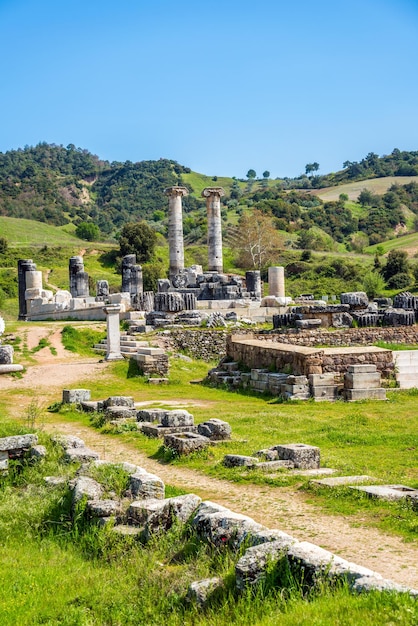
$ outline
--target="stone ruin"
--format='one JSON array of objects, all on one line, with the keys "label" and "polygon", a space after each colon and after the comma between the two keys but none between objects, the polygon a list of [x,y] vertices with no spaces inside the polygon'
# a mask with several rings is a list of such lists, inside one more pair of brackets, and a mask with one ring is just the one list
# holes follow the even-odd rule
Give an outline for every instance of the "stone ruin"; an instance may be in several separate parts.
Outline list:
[{"label": "stone ruin", "polygon": [[5,328],[5,324],[4,320],[0,315],[0,374],[5,374],[19,372],[23,370],[23,366],[18,364],[13,364],[14,350],[12,345],[6,344],[1,344],[1,338],[4,332]]},{"label": "stone ruin", "polygon": [[[58,435],[53,438],[54,445],[63,449],[63,462],[80,464],[75,476],[71,481],[61,476],[44,476],[44,482],[49,489],[69,489],[73,511],[82,499],[86,500],[85,517],[87,523],[106,526],[114,533],[121,535],[136,535],[145,546],[149,540],[167,532],[174,525],[189,526],[189,531],[199,540],[209,544],[220,550],[231,548],[235,553],[243,546],[243,554],[238,556],[235,565],[235,586],[238,591],[244,591],[263,582],[272,565],[281,563],[297,576],[302,571],[304,575],[303,583],[310,586],[322,578],[331,581],[344,580],[353,592],[388,591],[408,594],[414,598],[418,597],[418,591],[385,579],[375,571],[348,561],[311,543],[298,540],[278,529],[270,529],[242,514],[238,514],[215,502],[205,501],[193,493],[169,498],[165,498],[165,486],[161,478],[134,464],[125,462],[116,464],[100,458],[98,453],[86,447],[83,440],[75,436]],[[0,454],[7,452],[7,459],[0,461],[0,471],[7,471],[4,461],[14,458],[14,452],[20,452],[18,458],[30,458],[31,462],[41,463],[48,453],[44,446],[37,446],[37,435],[29,434],[0,439]],[[215,592],[225,587],[225,582],[219,576],[209,579],[194,581],[190,585],[185,598],[202,606],[209,604]],[[105,466],[118,468],[126,474],[126,490],[121,498],[106,492],[106,487],[92,476],[97,476],[97,469]]]},{"label": "stone ruin", "polygon": [[389,298],[377,298],[370,303],[366,292],[345,292],[340,294],[340,304],[329,304],[324,301],[318,301],[305,297],[295,298],[296,306],[292,306],[289,311],[278,315],[273,315],[273,326],[275,330],[286,327],[293,327],[301,329],[311,329],[320,327],[348,328],[355,324],[360,327],[373,327],[411,325],[415,324],[418,319],[418,298],[407,292],[398,294],[393,301]]}]

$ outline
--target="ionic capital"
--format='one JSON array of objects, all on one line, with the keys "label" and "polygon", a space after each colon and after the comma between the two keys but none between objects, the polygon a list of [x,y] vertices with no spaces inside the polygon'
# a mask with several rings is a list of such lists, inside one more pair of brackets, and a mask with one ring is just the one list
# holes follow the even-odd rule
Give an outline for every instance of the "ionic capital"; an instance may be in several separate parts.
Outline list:
[{"label": "ionic capital", "polygon": [[180,197],[186,196],[190,193],[189,192],[187,188],[183,186],[174,186],[164,189],[164,193],[169,196]]},{"label": "ionic capital", "polygon": [[219,187],[210,187],[203,189],[201,196],[207,198],[213,195],[221,197],[225,195],[225,192],[223,188]]}]

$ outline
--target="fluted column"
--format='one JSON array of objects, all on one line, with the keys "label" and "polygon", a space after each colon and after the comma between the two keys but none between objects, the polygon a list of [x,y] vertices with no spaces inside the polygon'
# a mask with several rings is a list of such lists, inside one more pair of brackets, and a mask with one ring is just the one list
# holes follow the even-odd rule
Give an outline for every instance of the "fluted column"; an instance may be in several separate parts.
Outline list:
[{"label": "fluted column", "polygon": [[221,212],[221,197],[225,195],[225,191],[220,187],[205,188],[202,192],[202,196],[206,198],[208,235],[208,259],[209,271],[223,273],[222,231]]},{"label": "fluted column", "polygon": [[183,232],[182,209],[182,197],[188,195],[188,191],[186,187],[180,186],[174,186],[164,190],[169,199],[169,214],[168,229],[169,251],[169,274],[170,278],[174,276],[184,269],[184,249]]}]

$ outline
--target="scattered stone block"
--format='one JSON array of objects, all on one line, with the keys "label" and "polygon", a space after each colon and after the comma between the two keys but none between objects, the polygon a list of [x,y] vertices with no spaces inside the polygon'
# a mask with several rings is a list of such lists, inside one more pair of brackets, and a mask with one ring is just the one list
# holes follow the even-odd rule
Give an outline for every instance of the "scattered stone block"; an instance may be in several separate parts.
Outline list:
[{"label": "scattered stone block", "polygon": [[106,408],[105,412],[105,416],[108,421],[112,420],[133,419],[136,421],[137,412],[135,408],[131,408],[124,406],[111,406]]},{"label": "scattered stone block", "polygon": [[188,433],[186,432],[193,433],[197,430],[195,426],[171,427],[163,427],[160,423],[159,425],[144,422],[140,424],[140,429],[142,433],[149,437],[164,438],[167,434]]},{"label": "scattered stone block", "polygon": [[353,484],[358,483],[367,482],[373,480],[370,476],[366,475],[359,475],[355,476],[344,476],[314,480],[310,481],[311,484],[333,488],[333,487],[350,486]]},{"label": "scattered stone block", "polygon": [[130,476],[130,480],[129,489],[134,497],[139,497],[145,499],[164,499],[165,486],[162,480],[156,475],[143,471],[136,472]]},{"label": "scattered stone block", "polygon": [[117,525],[116,525],[112,528],[113,532],[123,536],[135,536],[141,534],[142,530],[141,528],[133,526],[123,524],[119,524]]},{"label": "scattered stone block", "polygon": [[209,420],[198,425],[197,428],[198,433],[213,440],[219,441],[226,440],[230,439],[232,431],[231,427],[229,423],[216,418],[213,418]]},{"label": "scattered stone block", "polygon": [[164,415],[162,415],[161,420],[161,425],[164,427],[176,427],[191,426],[194,424],[194,420],[193,416],[188,411],[184,410],[175,410],[171,411],[166,411]]},{"label": "scattered stone block", "polygon": [[76,436],[70,435],[56,435],[51,438],[53,442],[65,448],[84,448],[85,444],[84,440]]},{"label": "scattered stone block", "polygon": [[292,473],[295,474],[303,476],[312,476],[325,475],[329,475],[333,474],[337,472],[337,470],[329,468],[319,468],[315,469],[301,470],[296,469],[292,470]]},{"label": "scattered stone block", "polygon": [[280,460],[288,460],[293,462],[296,468],[305,469],[315,469],[320,467],[320,448],[301,443],[296,443],[294,444],[278,445],[273,447],[273,449],[277,450],[278,454]]},{"label": "scattered stone block", "polygon": [[279,459],[278,452],[277,450],[273,449],[262,449],[254,453],[257,457],[261,458],[267,461],[274,461]]},{"label": "scattered stone block", "polygon": [[309,384],[313,387],[333,386],[335,383],[336,373],[332,372],[327,373],[319,374],[309,374]]},{"label": "scattered stone block", "polygon": [[202,608],[206,606],[211,599],[212,595],[223,588],[223,582],[221,578],[217,577],[209,578],[191,583],[187,591],[186,600],[197,605]]},{"label": "scattered stone block", "polygon": [[185,432],[174,434],[168,434],[164,436],[164,445],[169,448],[170,448],[180,455],[187,455],[197,451],[205,449],[209,446],[210,442],[208,438],[196,433],[188,431],[189,432]]},{"label": "scattered stone block", "polygon": [[114,406],[122,407],[126,407],[134,409],[134,400],[132,397],[124,396],[111,396],[106,399],[103,403],[104,409],[106,409],[109,407],[116,407]]},{"label": "scattered stone block", "polygon": [[348,365],[347,370],[348,373],[353,374],[367,374],[374,373],[378,370],[377,369],[376,365],[372,364],[351,364],[353,365]]},{"label": "scattered stone block", "polygon": [[29,454],[32,461],[38,462],[44,459],[47,455],[47,450],[45,446],[41,445],[37,445],[30,448]]},{"label": "scattered stone block", "polygon": [[86,412],[100,412],[104,410],[104,402],[102,401],[81,401],[80,404],[81,409]]},{"label": "scattered stone block", "polygon": [[122,511],[121,502],[109,499],[104,500],[90,500],[87,504],[87,509],[89,513],[92,517],[99,518],[115,516],[121,515]]},{"label": "scattered stone block", "polygon": [[218,547],[229,545],[236,548],[245,540],[264,529],[265,528],[250,518],[246,516],[235,513],[225,508],[210,502],[203,502],[199,507],[193,521],[198,536]]},{"label": "scattered stone block", "polygon": [[73,504],[78,502],[85,497],[89,500],[100,500],[102,492],[102,488],[100,484],[96,481],[89,477],[85,476],[80,476],[70,481],[69,485],[72,492],[72,498]]},{"label": "scattered stone block", "polygon": [[414,597],[418,597],[418,589],[412,589],[389,580],[383,579],[378,575],[376,576],[365,576],[355,579],[352,585],[352,590],[360,593],[364,592],[379,591],[383,591],[399,593],[406,593]]},{"label": "scattered stone block", "polygon": [[4,451],[27,450],[38,443],[38,438],[36,434],[26,434],[24,435],[18,435],[0,438],[0,451]]},{"label": "scattered stone block", "polygon": [[68,462],[84,462],[99,459],[99,455],[97,452],[90,449],[86,447],[78,447],[76,448],[67,448],[64,456],[64,460]]},{"label": "scattered stone block", "polygon": [[136,418],[138,422],[156,422],[161,423],[162,418],[167,411],[164,409],[142,409],[137,411]]},{"label": "scattered stone block", "polygon": [[82,402],[86,402],[90,401],[91,397],[91,393],[89,389],[64,389],[62,392],[62,403],[67,404],[67,403],[72,404],[78,404]]},{"label": "scattered stone block", "polygon": [[8,452],[6,451],[0,451],[0,472],[9,470],[8,469],[8,459],[9,461]]},{"label": "scattered stone block", "polygon": [[278,470],[285,470],[294,468],[294,462],[287,460],[275,460],[273,461],[259,462],[255,467],[255,469],[260,470],[267,473],[270,472],[274,472]]},{"label": "scattered stone block", "polygon": [[367,486],[352,486],[351,488],[364,492],[371,497],[391,501],[395,501],[405,499],[410,496],[418,497],[418,490],[404,485],[371,485]]},{"label": "scattered stone block", "polygon": [[255,585],[261,582],[265,577],[267,568],[272,562],[276,562],[285,556],[288,548],[296,541],[288,536],[286,536],[281,540],[276,540],[253,546],[247,549],[243,556],[240,558],[235,567],[236,581],[237,588],[241,590],[250,585]]},{"label": "scattered stone block", "polygon": [[373,389],[381,387],[381,377],[380,372],[362,373],[355,373],[347,372],[344,377],[344,386],[349,389]]},{"label": "scattered stone block", "polygon": [[185,523],[190,519],[197,508],[202,501],[201,498],[193,494],[188,494],[171,498],[162,501],[164,506],[150,514],[146,521],[144,534],[146,539],[150,539],[151,535],[169,530],[173,525],[175,521]]},{"label": "scattered stone block", "polygon": [[148,379],[148,383],[151,384],[157,385],[158,384],[167,384],[169,383],[169,379],[164,377],[161,377],[157,378],[153,377]]},{"label": "scattered stone block", "polygon": [[228,454],[224,456],[223,463],[224,467],[243,467],[241,466],[249,467],[253,467],[259,464],[259,459],[255,457],[249,456]]}]

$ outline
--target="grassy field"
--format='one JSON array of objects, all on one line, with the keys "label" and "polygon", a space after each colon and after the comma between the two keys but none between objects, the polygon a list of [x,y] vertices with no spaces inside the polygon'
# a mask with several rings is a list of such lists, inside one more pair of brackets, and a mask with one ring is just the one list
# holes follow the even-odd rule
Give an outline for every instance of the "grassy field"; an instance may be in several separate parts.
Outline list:
[{"label": "grassy field", "polygon": [[[48,448],[48,456],[40,465],[11,464],[9,476],[0,481],[0,586],[0,619],[2,625],[97,626],[109,625],[180,626],[224,626],[228,625],[253,626],[294,625],[309,626],[375,626],[379,624],[413,626],[418,616],[417,603],[409,596],[385,593],[351,594],[346,584],[332,585],[322,579],[313,586],[279,565],[271,566],[263,583],[242,593],[235,589],[234,565],[245,550],[217,549],[199,540],[189,527],[176,526],[145,544],[133,537],[114,536],[110,527],[100,528],[88,522],[82,502],[72,513],[70,494],[66,485],[47,487],[42,478],[46,475],[73,477],[78,465],[63,465],[60,451],[41,433],[41,442]],[[186,600],[188,586],[191,582],[214,576],[222,577],[223,585],[208,605],[203,609]],[[20,430],[14,424],[1,421],[0,435],[16,433]],[[114,479],[107,484],[109,489],[118,486]]]},{"label": "grassy field", "polygon": [[17,247],[40,246],[51,245],[56,246],[60,245],[71,246],[83,246],[84,242],[64,230],[65,227],[58,227],[31,220],[8,217],[0,217],[0,234],[7,239],[10,245]]},{"label": "grassy field", "polygon": [[367,189],[376,194],[381,195],[385,193],[393,184],[404,185],[410,182],[414,182],[418,181],[418,176],[392,176],[372,179],[343,184],[338,186],[315,190],[309,192],[325,201],[334,201],[339,199],[340,194],[347,194],[350,201],[356,201],[359,195],[363,189]]},{"label": "grassy field", "polygon": [[405,250],[411,258],[418,253],[418,233],[411,233],[406,235],[401,236],[382,242],[379,244],[368,246],[365,250],[366,253],[375,254],[379,250],[383,249],[385,255],[392,250],[397,249]]}]

